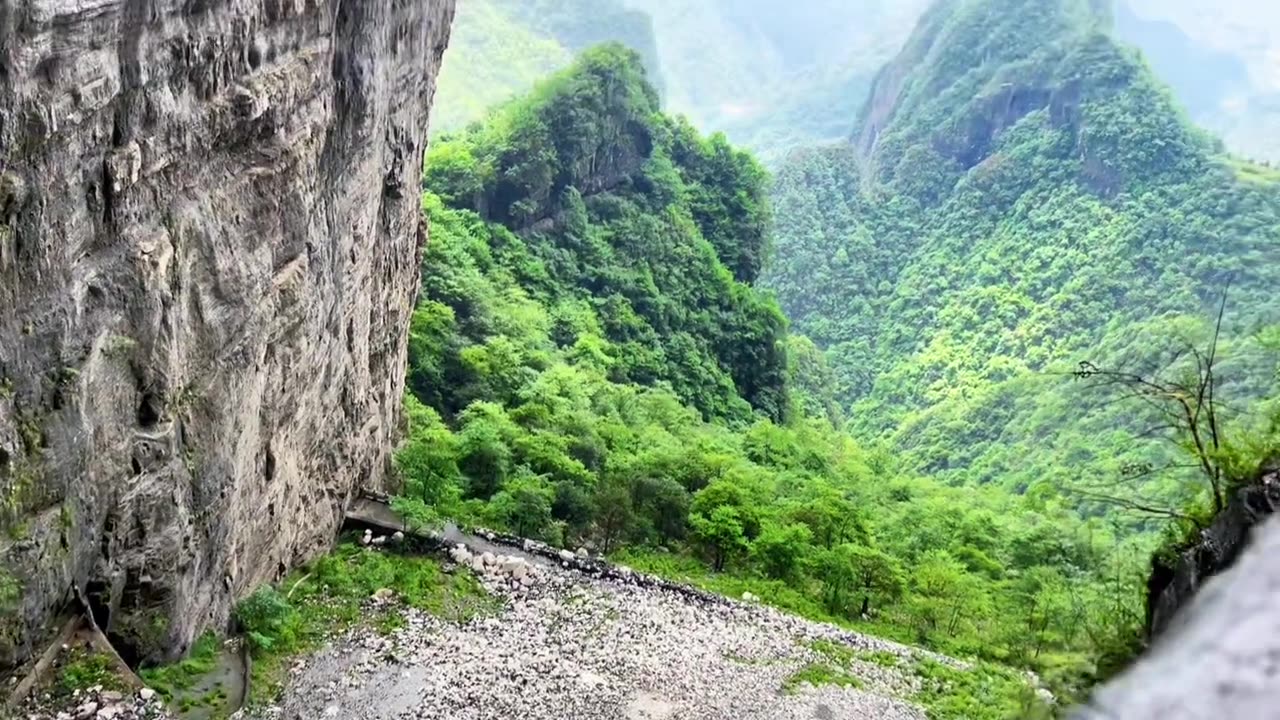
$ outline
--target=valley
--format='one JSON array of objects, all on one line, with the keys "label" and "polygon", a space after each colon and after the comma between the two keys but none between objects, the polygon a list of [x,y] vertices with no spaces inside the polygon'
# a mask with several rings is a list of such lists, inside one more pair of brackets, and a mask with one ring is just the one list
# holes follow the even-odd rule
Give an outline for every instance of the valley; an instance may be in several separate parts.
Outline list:
[{"label": "valley", "polygon": [[[177,56],[152,45],[75,93],[71,126],[44,134],[0,115],[0,290],[17,310],[0,325],[0,661],[24,718],[424,718],[1033,720],[1126,706],[1143,718],[1160,696],[1116,675],[1149,672],[1180,652],[1181,618],[1220,618],[1213,589],[1272,511],[1280,447],[1280,183],[1262,136],[1223,115],[1246,95],[1247,116],[1264,128],[1268,35],[1247,32],[1238,7],[1209,22],[1193,0],[1164,4],[1094,0],[799,1],[786,8],[754,0],[457,0],[403,8],[173,8],[118,19],[140,35],[196,44]],[[0,44],[39,57],[49,32],[88,38],[114,9],[0,22]],[[49,58],[42,74],[0,72],[0,94],[39,117],[76,78]],[[196,45],[223,68],[195,74]],[[111,90],[94,110],[89,86]],[[46,240],[70,227],[68,246]]]}]

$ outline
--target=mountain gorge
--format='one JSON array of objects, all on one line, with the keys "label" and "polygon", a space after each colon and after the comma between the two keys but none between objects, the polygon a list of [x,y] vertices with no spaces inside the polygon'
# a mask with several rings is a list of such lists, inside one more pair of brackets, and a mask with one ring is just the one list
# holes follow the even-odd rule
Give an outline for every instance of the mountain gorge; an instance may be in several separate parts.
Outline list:
[{"label": "mountain gorge", "polygon": [[1150,370],[1177,339],[1201,340],[1216,299],[1228,291],[1236,390],[1244,398],[1264,395],[1274,377],[1249,335],[1277,321],[1267,288],[1276,283],[1278,189],[1271,172],[1218,153],[1211,140],[1185,122],[1168,92],[1154,79],[1138,55],[1112,39],[1106,17],[1082,2],[1007,2],[941,3],[930,12],[900,56],[881,73],[851,143],[795,153],[778,173],[773,197],[777,214],[775,258],[768,275],[795,327],[827,350],[857,435],[885,440],[923,472],[958,483],[996,482],[1022,492],[1040,482],[1052,487],[1116,478],[1126,460],[1149,451],[1133,410],[1090,395],[1069,376],[1080,361]]},{"label": "mountain gorge", "polygon": [[1234,49],[1222,37],[1245,37],[1238,2],[1209,19],[1194,0],[795,0],[458,0],[370,5],[339,3],[111,3],[1,9],[0,135],[0,337],[0,661],[28,718],[153,717],[162,703],[182,717],[503,717],[605,719],[849,717],[1003,720],[1058,717],[1133,660],[1202,582],[1240,555],[1249,527],[1276,507],[1280,436],[1280,172],[1227,150],[1263,146],[1254,132],[1218,139],[1225,112],[1266,95],[1266,32]]},{"label": "mountain gorge", "polygon": [[[1140,622],[1133,574],[1107,579],[1125,564],[1111,555],[1123,539],[1047,494],[1030,500],[1000,489],[951,489],[871,442],[860,443],[841,431],[831,382],[840,371],[805,337],[790,335],[774,300],[757,288],[767,227],[766,176],[752,157],[661,112],[639,56],[614,45],[588,51],[572,66],[464,133],[443,136],[427,156],[425,209],[432,221],[433,241],[423,265],[423,293],[410,338],[410,435],[397,460],[407,486],[399,508],[426,521],[442,516],[567,546],[588,542],[632,567],[690,580],[734,595],[748,593],[807,616],[853,623],[936,648],[1011,664],[1032,663],[1044,652],[1056,688],[1067,693],[1134,638]],[[959,717],[1000,716],[1028,707],[1021,682],[1005,678],[985,692],[957,697]]]}]

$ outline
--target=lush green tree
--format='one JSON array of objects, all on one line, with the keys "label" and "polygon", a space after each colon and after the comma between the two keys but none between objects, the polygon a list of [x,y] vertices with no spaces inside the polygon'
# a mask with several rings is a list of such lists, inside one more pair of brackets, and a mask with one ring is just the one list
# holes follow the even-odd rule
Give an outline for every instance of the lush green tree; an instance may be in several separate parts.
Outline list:
[{"label": "lush green tree", "polygon": [[615,481],[602,484],[594,497],[595,515],[603,552],[607,554],[613,551],[633,530],[635,522],[635,516],[630,489],[623,484]]},{"label": "lush green tree", "polygon": [[751,544],[752,557],[766,575],[774,579],[794,582],[799,580],[805,559],[813,555],[812,534],[807,526],[796,524],[783,525],[775,524],[766,524],[759,536]]},{"label": "lush green tree", "polygon": [[504,432],[508,422],[503,408],[490,404],[477,404],[469,408],[463,416],[463,426],[458,436],[458,466],[467,480],[467,497],[487,499],[501,490],[512,470],[512,453]]},{"label": "lush green tree", "polygon": [[552,508],[556,492],[544,478],[522,473],[508,482],[502,490],[491,498],[489,508],[490,515],[499,520],[501,524],[509,528],[522,537],[543,538],[547,532],[552,523]]},{"label": "lush green tree", "polygon": [[711,559],[713,569],[718,572],[724,571],[728,562],[746,551],[750,546],[738,508],[730,505],[715,506],[708,516],[697,512],[689,517],[689,521],[694,537],[703,547]]},{"label": "lush green tree", "polygon": [[455,438],[434,409],[425,406],[412,395],[406,395],[404,402],[405,417],[409,430],[407,437],[395,455],[395,465],[404,483],[406,494],[428,505],[450,505],[460,482],[460,475],[456,460],[458,450]]},{"label": "lush green tree", "polygon": [[900,564],[895,558],[876,548],[862,545],[843,545],[842,548],[850,548],[846,553],[856,581],[858,591],[861,595],[860,616],[867,616],[872,610],[873,600],[880,603],[887,603],[895,601],[902,595],[905,585],[904,573]]}]

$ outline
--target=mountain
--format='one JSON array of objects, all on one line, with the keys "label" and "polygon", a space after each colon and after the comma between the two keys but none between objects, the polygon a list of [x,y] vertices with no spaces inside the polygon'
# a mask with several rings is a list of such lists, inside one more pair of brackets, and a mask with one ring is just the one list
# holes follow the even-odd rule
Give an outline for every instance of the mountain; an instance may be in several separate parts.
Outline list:
[{"label": "mountain", "polygon": [[429,154],[425,184],[448,206],[474,212],[478,218],[521,236],[522,243],[512,245],[514,272],[541,299],[594,330],[599,340],[614,344],[610,372],[617,380],[645,385],[668,382],[682,399],[711,417],[745,417],[753,410],[780,420],[785,412],[786,356],[781,343],[786,324],[775,304],[752,288],[762,264],[769,217],[764,199],[765,174],[753,158],[730,147],[721,136],[705,140],[686,122],[661,116],[657,93],[621,45],[588,52],[574,69],[540,85],[532,95],[503,110],[487,125],[437,143]]},{"label": "mountain", "polygon": [[685,114],[700,128],[725,132],[733,141],[753,149],[771,164],[793,146],[837,139],[848,133],[852,117],[880,67],[893,57],[928,4],[928,0],[799,0],[784,4],[763,0],[626,0],[629,4],[653,17],[660,59],[669,82],[668,109]]},{"label": "mountain", "polygon": [[584,0],[462,0],[440,83],[440,100],[433,122],[434,130],[456,130],[483,116],[487,110],[531,88],[536,78],[568,65],[573,54],[594,43],[614,40],[639,52],[669,112],[686,115],[700,130],[723,132],[770,163],[781,158],[790,147],[843,137],[849,131],[850,119],[879,69],[900,47],[929,0],[798,0],[785,6],[761,0],[611,0],[589,3]]},{"label": "mountain", "polygon": [[[1229,285],[1230,393],[1249,398],[1264,393],[1275,377],[1250,334],[1279,320],[1272,293],[1280,272],[1280,193],[1275,172],[1221,155],[1210,138],[1191,126],[1139,55],[1113,38],[1107,8],[1080,0],[942,1],[927,14],[901,54],[880,73],[850,142],[794,153],[778,173],[773,194],[777,217],[776,248],[766,276],[796,328],[826,349],[857,435],[886,442],[920,471],[955,484],[997,483],[1020,492],[1032,487],[1115,482],[1124,464],[1148,458],[1140,413],[1087,391],[1068,376],[1080,361],[1149,370],[1182,338],[1204,341],[1204,323]],[[1186,485],[1170,480],[1155,482],[1162,497],[1177,495]]]},{"label": "mountain", "polygon": [[1117,36],[1142,50],[1160,78],[1171,86],[1196,122],[1218,135],[1231,151],[1256,160],[1280,161],[1280,12],[1273,4],[1239,0],[1220,2],[1206,0],[1118,0],[1116,7]]},{"label": "mountain", "polygon": [[662,78],[650,17],[625,7],[621,0],[459,0],[451,41],[440,77],[437,101],[431,122],[433,132],[454,131],[484,117],[493,108],[524,93],[549,74],[569,66],[576,53],[597,44],[612,41],[621,43],[642,54],[651,82],[661,92]]},{"label": "mountain", "polygon": [[[740,598],[746,591],[793,612],[855,624],[926,646],[1016,665],[1051,667],[1053,687],[1068,693],[1102,670],[1114,649],[1130,646],[1140,619],[1133,575],[1108,555],[1120,541],[1104,526],[1084,519],[1051,496],[1022,497],[997,488],[952,488],[919,474],[873,444],[861,445],[837,427],[841,414],[831,399],[832,371],[811,341],[790,334],[775,301],[757,286],[769,217],[764,200],[768,179],[756,161],[718,135],[703,137],[685,120],[660,113],[639,56],[616,44],[588,50],[573,64],[469,130],[437,140],[428,152],[423,206],[433,229],[422,267],[423,285],[410,333],[408,437],[396,460],[404,485],[400,508],[421,520],[443,517],[574,547],[590,545],[634,568],[682,578]],[[1026,684],[1002,669],[982,669],[960,690],[932,700],[948,707],[938,718],[1027,717]],[[1074,596],[1080,612],[1063,611]]]}]

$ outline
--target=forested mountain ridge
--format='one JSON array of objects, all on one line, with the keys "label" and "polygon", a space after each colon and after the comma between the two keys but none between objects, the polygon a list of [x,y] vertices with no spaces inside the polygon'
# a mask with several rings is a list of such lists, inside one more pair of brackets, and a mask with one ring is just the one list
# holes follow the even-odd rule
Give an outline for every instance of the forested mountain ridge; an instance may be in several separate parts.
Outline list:
[{"label": "forested mountain ridge", "polygon": [[[767,179],[750,156],[659,112],[636,55],[611,45],[587,52],[573,65],[470,131],[438,140],[427,157],[424,206],[433,228],[423,267],[423,290],[410,333],[409,436],[396,461],[406,485],[401,508],[418,517],[444,516],[568,546],[587,542],[631,567],[689,579],[733,596],[748,591],[774,604],[812,617],[859,623],[910,642],[1021,666],[1052,658],[1054,688],[1069,692],[1116,648],[1129,646],[1138,623],[1132,578],[1112,551],[1119,541],[1106,526],[1084,521],[1054,498],[1023,499],[1000,490],[951,489],[917,475],[891,455],[859,444],[835,427],[842,414],[830,399],[831,372],[812,342],[790,335],[775,302],[754,287],[769,217],[761,198]],[[969,689],[934,699],[951,705],[944,717],[1009,717],[1027,708],[1026,683],[1006,670],[993,668]]]},{"label": "forested mountain ridge", "polygon": [[1091,414],[1090,399],[1064,375],[1083,359],[1140,368],[1156,361],[1174,338],[1196,337],[1216,298],[1231,284],[1229,311],[1239,366],[1231,375],[1242,395],[1259,394],[1274,377],[1253,350],[1250,332],[1277,320],[1268,289],[1275,286],[1280,248],[1280,192],[1270,171],[1217,154],[1212,140],[1191,126],[1136,52],[1117,43],[1109,32],[1109,15],[1084,0],[941,2],[926,16],[899,58],[882,71],[850,143],[796,153],[778,173],[773,194],[777,215],[776,248],[767,276],[796,327],[827,350],[858,435],[886,440],[918,469],[958,482],[995,481],[1020,490],[1042,481],[1106,480],[1139,451],[1124,410],[1111,405]]},{"label": "forested mountain ridge", "polygon": [[729,147],[722,135],[704,141],[689,124],[660,115],[657,96],[628,50],[615,46],[586,53],[574,69],[543,83],[533,95],[503,110],[484,127],[438,141],[428,159],[425,183],[445,203],[522,235],[511,251],[529,254],[512,260],[515,275],[539,300],[565,304],[562,334],[583,331],[573,323],[599,324],[594,334],[616,345],[611,372],[617,380],[648,385],[665,381],[708,417],[745,418],[753,409],[779,420],[785,415],[785,321],[775,303],[750,287],[762,264],[769,216],[764,200],[765,174],[752,158]]},{"label": "forested mountain ridge", "polygon": [[462,0],[459,4],[447,61],[439,81],[439,101],[433,111],[431,126],[433,133],[455,131],[483,118],[496,107],[524,93],[549,74],[569,66],[578,52],[605,42],[619,42],[642,55],[651,83],[661,91],[662,77],[651,18],[643,12],[627,8],[621,0]]}]

